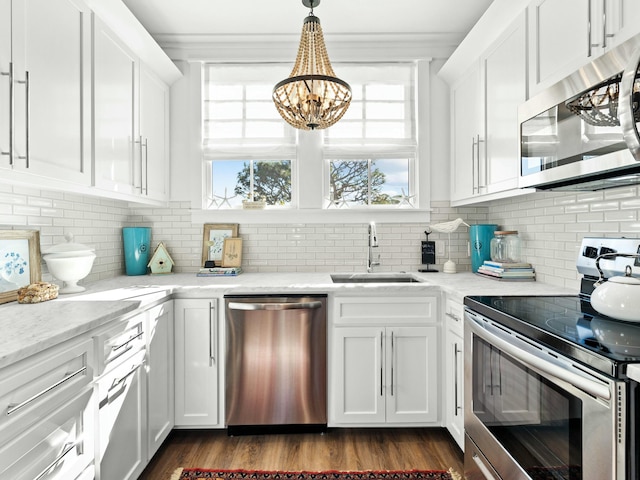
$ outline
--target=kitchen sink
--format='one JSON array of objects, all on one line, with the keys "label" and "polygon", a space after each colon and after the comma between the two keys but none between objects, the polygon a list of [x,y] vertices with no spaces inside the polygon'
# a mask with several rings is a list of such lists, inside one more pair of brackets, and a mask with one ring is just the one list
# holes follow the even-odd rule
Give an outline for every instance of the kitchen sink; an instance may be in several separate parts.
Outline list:
[{"label": "kitchen sink", "polygon": [[333,283],[420,283],[423,281],[411,274],[403,273],[354,273],[348,274],[332,274],[331,277]]}]

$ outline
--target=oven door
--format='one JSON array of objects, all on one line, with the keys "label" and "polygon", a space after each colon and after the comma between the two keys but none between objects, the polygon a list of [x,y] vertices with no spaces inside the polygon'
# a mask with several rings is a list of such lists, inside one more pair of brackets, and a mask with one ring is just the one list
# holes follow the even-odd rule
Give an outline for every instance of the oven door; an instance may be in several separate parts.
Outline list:
[{"label": "oven door", "polygon": [[533,343],[495,322],[474,312],[465,311],[465,393],[465,429],[470,448],[465,450],[465,475],[470,479],[492,478],[494,472],[503,480],[539,478],[599,480],[624,478],[624,416],[625,394],[624,383],[601,376]]}]

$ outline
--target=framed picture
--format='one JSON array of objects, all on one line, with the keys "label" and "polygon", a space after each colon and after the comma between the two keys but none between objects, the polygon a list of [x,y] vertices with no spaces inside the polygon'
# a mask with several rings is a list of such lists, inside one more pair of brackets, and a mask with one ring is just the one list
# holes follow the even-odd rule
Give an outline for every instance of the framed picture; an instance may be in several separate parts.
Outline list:
[{"label": "framed picture", "polygon": [[201,267],[202,265],[203,267],[206,261],[214,261],[216,266],[221,266],[223,251],[224,239],[236,237],[238,236],[238,224],[204,224],[202,259]]},{"label": "framed picture", "polygon": [[18,289],[41,280],[41,263],[39,231],[31,230],[0,230],[0,304],[17,300],[17,293]]},{"label": "framed picture", "polygon": [[242,260],[242,238],[225,238],[223,245],[223,252],[221,264],[222,267],[240,267]]}]

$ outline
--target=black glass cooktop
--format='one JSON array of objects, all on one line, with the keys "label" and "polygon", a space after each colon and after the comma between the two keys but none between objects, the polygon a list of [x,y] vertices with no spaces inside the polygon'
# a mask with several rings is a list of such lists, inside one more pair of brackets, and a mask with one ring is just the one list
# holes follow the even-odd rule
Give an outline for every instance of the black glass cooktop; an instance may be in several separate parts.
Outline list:
[{"label": "black glass cooktop", "polygon": [[465,297],[465,305],[483,315],[512,329],[525,336],[542,343],[546,346],[613,377],[624,378],[627,364],[640,362],[640,323],[624,322],[599,315],[593,310],[588,301],[577,296],[475,296]]}]

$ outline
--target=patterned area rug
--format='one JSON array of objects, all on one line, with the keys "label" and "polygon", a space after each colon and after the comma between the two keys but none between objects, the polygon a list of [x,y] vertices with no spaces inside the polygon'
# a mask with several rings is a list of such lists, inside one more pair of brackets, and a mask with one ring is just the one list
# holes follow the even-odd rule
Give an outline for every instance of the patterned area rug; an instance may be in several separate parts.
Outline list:
[{"label": "patterned area rug", "polygon": [[288,472],[266,471],[232,470],[216,470],[185,468],[179,468],[173,475],[171,480],[198,480],[202,479],[225,480],[424,480],[462,480],[462,476],[451,469],[447,471],[423,471],[419,470],[407,471],[377,471],[343,472],[332,471],[322,472]]}]

